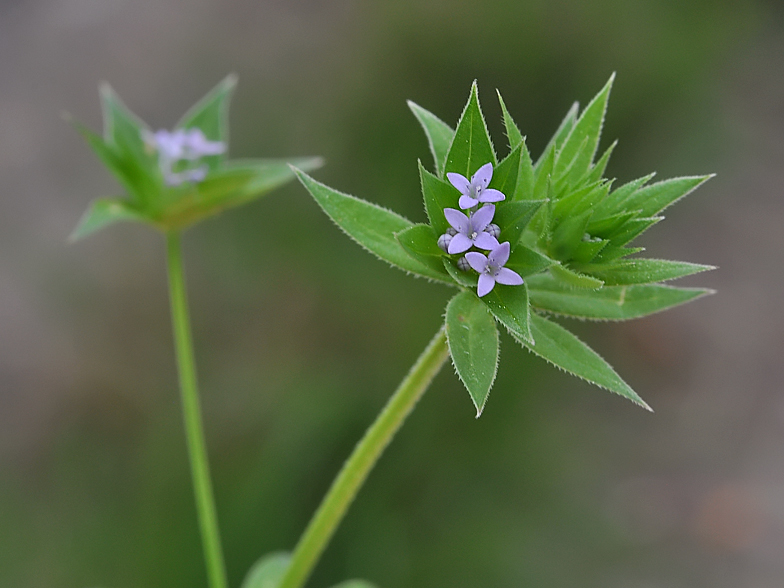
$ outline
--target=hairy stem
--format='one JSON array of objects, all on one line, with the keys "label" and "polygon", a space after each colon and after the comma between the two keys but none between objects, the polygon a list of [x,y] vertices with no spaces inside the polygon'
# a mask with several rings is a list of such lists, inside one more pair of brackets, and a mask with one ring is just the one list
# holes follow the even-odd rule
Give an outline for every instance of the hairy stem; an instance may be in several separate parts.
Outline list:
[{"label": "hairy stem", "polygon": [[441,368],[449,355],[443,326],[431,341],[352,453],[335,480],[309,524],[296,547],[285,576],[278,588],[301,588],[307,580],[354,498],[382,453]]},{"label": "hairy stem", "polygon": [[209,468],[199,400],[191,330],[186,295],[179,232],[172,231],[167,234],[167,253],[171,309],[185,429],[196,504],[210,588],[227,588],[227,582]]}]

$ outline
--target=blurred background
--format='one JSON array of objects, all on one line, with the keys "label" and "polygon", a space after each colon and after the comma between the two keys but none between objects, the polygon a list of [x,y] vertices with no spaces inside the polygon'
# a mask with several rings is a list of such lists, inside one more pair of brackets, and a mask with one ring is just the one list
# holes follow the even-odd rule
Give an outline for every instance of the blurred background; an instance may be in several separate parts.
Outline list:
[{"label": "blurred background", "polygon": [[[98,82],[107,80],[134,111],[156,128],[171,127],[188,107],[231,71],[240,75],[231,115],[232,157],[322,155],[328,162],[318,179],[422,221],[416,159],[432,167],[426,140],[404,100],[413,99],[454,126],[475,78],[498,151],[507,152],[494,89],[501,91],[536,157],[574,99],[587,102],[617,70],[602,146],[621,139],[607,172],[623,182],[657,170],[659,178],[719,172],[641,239],[651,256],[714,264],[721,269],[680,283],[717,288],[717,296],[629,324],[568,324],[599,351],[656,410],[655,415],[549,367],[504,336],[499,377],[481,420],[451,368],[445,368],[379,463],[308,585],[323,588],[349,577],[365,577],[383,588],[428,587],[774,588],[784,584],[784,329],[782,252],[784,248],[784,8],[774,0],[418,1],[237,1],[2,0],[0,9],[0,586],[19,588],[206,587],[183,434],[170,329],[162,236],[139,225],[119,225],[73,245],[66,240],[92,198],[118,194],[119,187],[61,116],[64,110],[99,130]],[[259,201],[204,223],[185,234],[185,251],[209,450],[231,585],[235,588],[260,554],[292,547],[342,462],[438,326],[451,289],[408,277],[364,252],[336,229],[299,185],[293,184]]]}]

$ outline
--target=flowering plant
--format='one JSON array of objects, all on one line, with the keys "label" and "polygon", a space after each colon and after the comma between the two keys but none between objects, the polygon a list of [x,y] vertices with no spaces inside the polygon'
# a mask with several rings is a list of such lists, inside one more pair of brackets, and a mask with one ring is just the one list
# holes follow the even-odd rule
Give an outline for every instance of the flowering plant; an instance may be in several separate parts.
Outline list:
[{"label": "flowering plant", "polygon": [[628,247],[632,240],[662,219],[660,212],[696,188],[711,176],[680,177],[650,184],[653,174],[616,187],[603,176],[615,143],[596,159],[609,94],[613,77],[579,115],[575,103],[538,160],[534,164],[522,135],[498,93],[510,151],[500,161],[491,141],[480,106],[476,82],[455,130],[419,105],[408,103],[426,133],[435,164],[434,174],[418,164],[428,223],[416,224],[376,205],[338,192],[298,171],[301,181],[336,224],[367,250],[406,271],[462,290],[448,304],[444,322],[452,361],[480,416],[495,378],[498,356],[498,322],[528,350],[568,372],[649,408],[603,358],[550,317],[554,315],[591,320],[623,320],[645,316],[708,294],[709,290],[666,286],[665,281],[713,268],[693,263],[634,257],[642,248]]}]

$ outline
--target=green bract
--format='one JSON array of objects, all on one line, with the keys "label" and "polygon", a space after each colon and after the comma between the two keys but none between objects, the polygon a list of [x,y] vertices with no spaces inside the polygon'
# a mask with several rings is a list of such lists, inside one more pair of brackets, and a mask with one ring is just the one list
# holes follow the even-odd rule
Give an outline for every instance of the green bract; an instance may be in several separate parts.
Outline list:
[{"label": "green bract", "polygon": [[[128,109],[108,85],[103,85],[100,90],[105,132],[100,136],[77,124],[77,129],[109,170],[117,177],[125,192],[123,197],[94,200],[70,238],[78,239],[117,221],[135,221],[150,224],[163,231],[182,229],[224,209],[241,205],[291,180],[293,176],[289,164],[310,170],[321,166],[320,158],[228,160],[225,154],[201,157],[207,175],[202,181],[186,182],[175,186],[167,185],[159,166],[158,153],[143,138],[151,129]],[[227,122],[229,101],[236,83],[236,76],[228,76],[183,116],[174,129],[199,129],[206,139],[227,144],[228,134]]]},{"label": "green bract", "polygon": [[[426,133],[435,164],[435,174],[418,165],[428,224],[415,224],[386,209],[334,190],[297,171],[300,180],[334,222],[352,238],[380,258],[408,272],[462,289],[448,304],[445,316],[447,337],[454,367],[469,393],[480,416],[495,377],[498,354],[498,321],[527,349],[560,368],[649,408],[642,400],[596,352],[546,315],[560,315],[591,320],[624,320],[648,315],[708,294],[710,290],[667,286],[659,283],[713,268],[706,265],[627,256],[643,251],[629,246],[632,240],[661,219],[660,212],[695,189],[711,176],[683,177],[650,184],[653,174],[615,188],[603,175],[615,142],[597,159],[597,151],[613,77],[580,114],[575,103],[538,160],[534,164],[524,138],[498,94],[510,150],[500,161],[491,141],[480,106],[476,82],[455,130],[419,105],[408,103]],[[437,245],[438,238],[450,228],[443,209],[457,207],[460,193],[445,177],[452,171],[469,179],[480,167],[491,162],[494,170],[489,187],[502,191],[507,199],[496,203],[494,222],[501,228],[498,241],[512,244],[507,266],[525,279],[523,286],[498,285],[481,298],[476,295],[477,273],[458,269],[457,256],[448,254]]]}]

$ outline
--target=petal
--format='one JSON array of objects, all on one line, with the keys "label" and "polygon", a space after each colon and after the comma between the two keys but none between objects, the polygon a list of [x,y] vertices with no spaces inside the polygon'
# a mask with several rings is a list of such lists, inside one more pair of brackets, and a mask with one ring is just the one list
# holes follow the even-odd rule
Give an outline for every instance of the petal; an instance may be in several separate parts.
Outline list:
[{"label": "petal", "polygon": [[470,188],[470,183],[467,178],[458,173],[451,172],[446,174],[449,182],[463,194],[467,194]]},{"label": "petal", "polygon": [[478,272],[481,273],[486,269],[487,263],[487,257],[483,254],[476,252],[470,252],[466,253],[465,257],[471,267]]},{"label": "petal", "polygon": [[469,218],[463,213],[458,210],[451,208],[444,208],[444,214],[446,219],[452,227],[460,233],[468,233],[471,227]]},{"label": "petal", "polygon": [[523,278],[516,272],[508,268],[501,267],[497,272],[494,277],[496,282],[502,284],[514,286],[523,284]]},{"label": "petal", "polygon": [[482,231],[492,221],[495,211],[495,206],[491,204],[488,204],[476,211],[471,218],[471,227],[473,231]]},{"label": "petal", "polygon": [[472,246],[472,241],[468,237],[461,233],[459,233],[453,237],[448,246],[447,250],[449,254],[456,254],[461,253],[468,250]]},{"label": "petal", "polygon": [[465,209],[474,208],[472,207],[476,206],[480,201],[467,195],[462,195],[459,200],[459,204],[460,208]]},{"label": "petal", "polygon": [[473,242],[475,246],[481,249],[488,250],[495,250],[498,246],[498,242],[496,238],[488,233],[484,232],[479,232]]},{"label": "petal", "polygon": [[471,180],[471,184],[480,186],[485,189],[489,184],[492,178],[493,172],[493,168],[492,163],[486,163],[485,165],[481,166],[477,172],[472,176]]},{"label": "petal", "polygon": [[495,279],[488,274],[484,273],[479,276],[477,292],[478,296],[481,297],[485,295],[491,291],[495,285]]},{"label": "petal", "polygon": [[498,190],[494,189],[486,189],[481,192],[479,197],[479,201],[484,203],[497,202],[505,200],[505,195]]},{"label": "petal", "polygon": [[510,252],[510,242],[504,242],[504,243],[496,246],[488,256],[489,263],[494,267],[499,268],[505,265],[509,258]]}]

